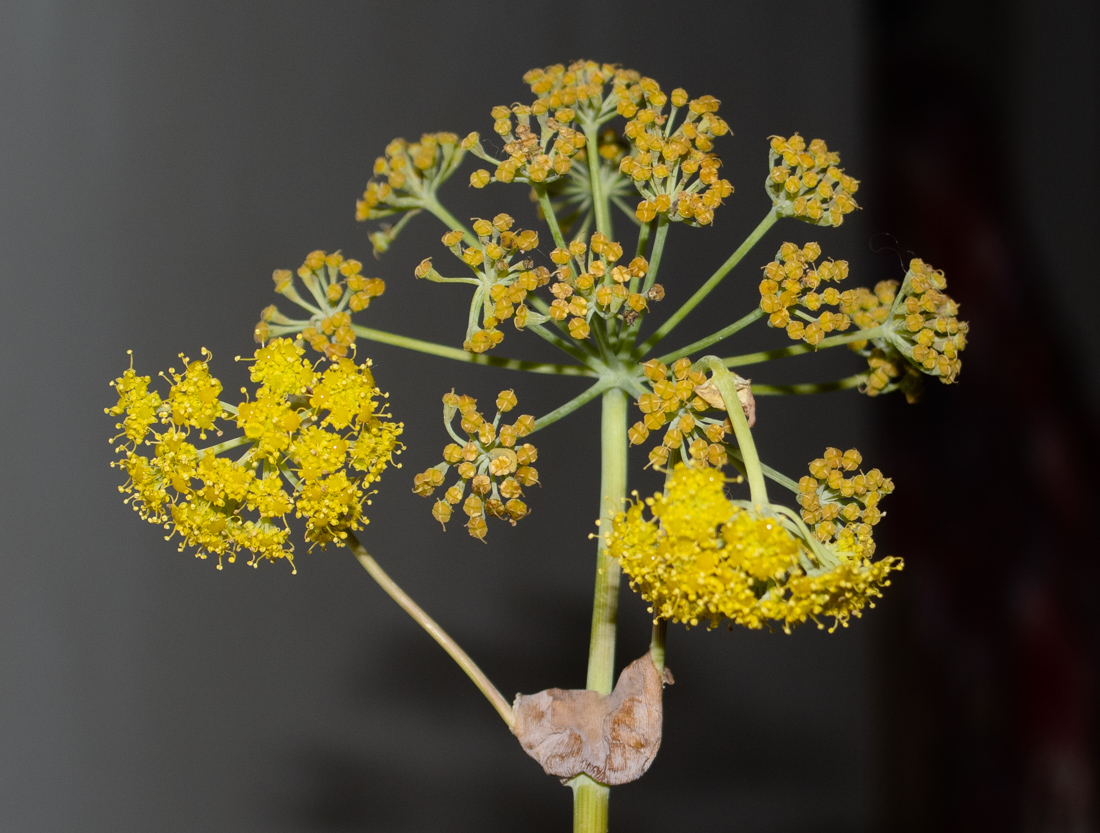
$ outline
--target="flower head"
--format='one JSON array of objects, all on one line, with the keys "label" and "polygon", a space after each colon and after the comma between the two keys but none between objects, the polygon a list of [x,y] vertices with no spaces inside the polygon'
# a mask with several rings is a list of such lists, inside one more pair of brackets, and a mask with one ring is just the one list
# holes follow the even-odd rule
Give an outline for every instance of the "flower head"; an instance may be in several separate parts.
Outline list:
[{"label": "flower head", "polygon": [[[290,319],[273,305],[264,309],[254,331],[255,340],[262,345],[275,336],[297,334],[298,338],[333,360],[347,356],[355,344],[356,336],[352,326],[351,313],[365,310],[373,299],[384,293],[384,280],[362,276],[362,263],[353,259],[346,259],[338,252],[332,253],[316,250],[308,255],[296,273],[312,299],[307,302],[299,293],[291,270],[277,269],[272,275],[276,291],[309,313],[306,319]],[[254,370],[253,381],[262,381],[256,375]],[[260,361],[278,361],[277,357]]]},{"label": "flower head", "polygon": [[372,177],[356,207],[356,220],[363,221],[387,217],[398,214],[404,215],[395,226],[385,226],[370,236],[377,255],[386,251],[403,226],[416,210],[423,208],[425,199],[434,198],[435,191],[455,172],[466,152],[454,133],[441,132],[421,135],[420,141],[411,143],[401,138],[394,139],[385,149],[385,155],[376,159]]},{"label": "flower head", "polygon": [[704,396],[707,374],[692,369],[691,360],[685,357],[674,362],[670,367],[655,359],[647,361],[642,368],[652,391],[641,395],[636,403],[644,416],[627,431],[630,444],[638,445],[646,441],[651,433],[665,429],[660,443],[649,452],[650,465],[665,466],[678,460],[694,466],[720,468],[728,462],[724,439],[733,429],[723,407],[718,409],[721,415],[716,418],[705,414],[716,407]]},{"label": "flower head", "polygon": [[[171,387],[165,400],[148,388],[150,377],[139,377],[131,368],[112,383],[119,395],[118,403],[105,412],[122,417],[118,465],[129,477],[120,490],[144,519],[163,525],[181,538],[180,550],[194,545],[197,557],[215,556],[233,562],[241,549],[253,553],[249,563],[293,557],[286,517],[292,510],[306,522],[306,540],[313,544],[342,543],[348,532],[368,522],[361,512],[367,490],[400,451],[401,424],[387,421],[368,361],[358,365],[344,358],[318,372],[303,359],[303,348],[286,339],[277,339],[255,351],[251,379],[260,384],[255,396],[234,407],[219,400],[222,384],[210,375],[208,351],[201,362],[183,358],[185,372],[167,371]],[[232,422],[244,435],[203,448],[193,443],[195,428],[201,440],[209,430],[220,437]],[[236,459],[219,455],[242,445],[248,449]]]},{"label": "flower head", "polygon": [[840,154],[829,150],[822,139],[814,139],[808,144],[796,133],[789,138],[774,135],[770,141],[769,165],[771,169],[765,185],[779,216],[794,217],[816,225],[839,226],[845,216],[859,207],[852,196],[858,189],[859,181],[846,174],[839,168]]},{"label": "flower head", "polygon": [[[782,244],[774,260],[764,267],[764,278],[759,285],[760,309],[769,315],[768,325],[777,328],[785,328],[789,337],[813,345],[820,344],[829,332],[848,330],[852,322],[848,315],[827,309],[841,304],[844,296],[835,286],[822,284],[838,283],[848,276],[848,263],[844,261],[825,261],[818,264],[821,253],[820,245],[809,242],[803,247],[787,242]],[[792,320],[792,312],[798,306],[810,312],[795,311],[798,320]]]},{"label": "flower head", "polygon": [[[475,399],[450,393],[443,397],[445,424],[455,441],[444,448],[444,462],[415,476],[413,492],[427,498],[443,484],[449,469],[454,465],[460,477],[433,506],[432,514],[444,526],[451,518],[454,506],[461,504],[468,519],[466,527],[471,536],[483,540],[487,532],[486,519],[491,516],[514,524],[530,512],[522,500],[523,488],[538,484],[538,473],[532,464],[537,460],[537,449],[531,444],[518,442],[534,429],[534,417],[524,414],[510,424],[501,424],[501,416],[517,406],[517,398],[512,390],[500,392],[496,400],[497,414],[490,423],[477,409]],[[451,421],[456,414],[461,415],[460,426],[468,438],[465,442],[452,430]]]},{"label": "flower head", "polygon": [[868,358],[869,370],[865,392],[872,395],[901,387],[912,400],[918,391],[919,374],[937,377],[944,385],[955,382],[961,370],[961,351],[966,347],[969,324],[958,319],[959,305],[943,291],[947,285],[944,273],[919,259],[913,259],[899,289],[896,281],[880,281],[873,293],[865,289],[842,303],[841,310],[850,314],[859,329],[869,331],[867,340],[853,342],[852,348]]},{"label": "flower head", "polygon": [[651,606],[655,619],[667,619],[693,626],[705,621],[713,629],[724,619],[748,628],[761,628],[774,622],[787,631],[811,618],[824,628],[823,619],[831,618],[841,626],[879,596],[890,572],[902,564],[892,557],[872,563],[866,551],[828,547],[802,533],[802,528],[778,506],[755,507],[729,500],[724,494],[724,479],[717,470],[675,465],[663,491],[644,501],[636,501],[615,516],[606,538],[611,555],[619,560],[633,587]]}]

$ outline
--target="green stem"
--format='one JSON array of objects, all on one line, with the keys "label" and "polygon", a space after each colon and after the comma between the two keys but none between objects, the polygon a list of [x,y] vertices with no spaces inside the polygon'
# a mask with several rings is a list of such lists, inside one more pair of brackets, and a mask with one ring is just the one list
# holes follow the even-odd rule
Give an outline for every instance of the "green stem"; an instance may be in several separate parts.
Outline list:
[{"label": "green stem", "polygon": [[881,325],[874,328],[844,334],[825,339],[817,345],[799,344],[787,347],[727,358],[722,360],[723,364],[727,367],[735,367],[761,363],[780,358],[804,354],[854,342],[881,337],[885,331],[885,327]]},{"label": "green stem", "polygon": [[574,791],[574,814],[573,829],[574,833],[604,833],[608,828],[609,787],[599,784],[586,775],[582,774],[572,779],[568,784]]},{"label": "green stem", "polygon": [[453,639],[405,593],[368,553],[353,533],[348,531],[347,543],[361,564],[390,597],[432,636],[432,637],[462,669],[495,708],[509,728],[513,727],[515,720],[511,706],[499,691],[481,670]]},{"label": "green stem", "polygon": [[490,355],[469,353],[461,349],[420,340],[356,325],[353,328],[357,336],[372,341],[450,359],[477,364],[536,373],[573,376],[584,376],[591,377],[596,375],[594,371],[585,366],[563,365],[525,361]]},{"label": "green stem", "polygon": [[735,322],[709,336],[692,343],[680,349],[659,358],[660,362],[668,364],[682,357],[687,356],[694,352],[704,349],[736,333],[745,327],[759,319],[764,313],[757,308]]},{"label": "green stem", "polygon": [[711,370],[712,380],[722,396],[741,454],[750,488],[750,496],[753,503],[761,506],[768,505],[766,484],[760,462],[743,407],[737,394],[735,377],[723,364],[721,359],[714,356],[707,356],[700,359],[697,365]]},{"label": "green stem", "polygon": [[[609,554],[602,534],[609,530],[615,513],[620,511],[626,492],[627,454],[627,397],[623,389],[613,388],[603,393],[600,503],[601,531],[598,546],[596,575],[586,688],[606,695],[612,691],[613,680],[620,566]],[[607,833],[609,788],[581,774],[569,782],[574,791],[574,833]]]},{"label": "green stem", "polygon": [[667,633],[667,619],[661,618],[656,620],[653,624],[650,649],[650,653],[654,663],[657,667],[659,672],[663,673],[665,666],[666,645]]},{"label": "green stem", "polygon": [[806,383],[790,385],[752,385],[752,391],[754,395],[799,395],[838,391],[851,389],[857,387],[865,381],[866,374],[857,374],[835,381],[819,383]]},{"label": "green stem", "polygon": [[590,387],[574,398],[536,420],[532,432],[537,431],[550,425],[568,415],[608,389],[608,383],[602,380]]},{"label": "green stem", "polygon": [[481,245],[479,241],[472,231],[459,221],[433,197],[423,199],[423,208],[438,218],[450,230],[460,230],[469,245],[477,247]]},{"label": "green stem", "polygon": [[200,458],[208,455],[216,455],[224,451],[241,445],[248,441],[247,437],[241,436],[204,448],[198,449],[198,455]]},{"label": "green stem", "polygon": [[[761,463],[760,467],[766,477],[771,480],[796,494],[800,494],[800,490],[797,482],[783,474],[777,470],[765,464]],[[741,453],[737,450],[729,448],[729,455],[731,460],[743,470],[744,466]]]},{"label": "green stem", "polygon": [[641,293],[645,294],[655,283],[665,244],[670,223],[665,215],[661,215],[657,222],[657,227],[647,272]]},{"label": "green stem", "polygon": [[611,238],[611,225],[609,203],[604,194],[600,170],[600,159],[598,151],[598,139],[597,126],[590,124],[584,124],[583,129],[586,139],[586,154],[588,161],[590,184],[594,212],[597,230]]},{"label": "green stem", "polygon": [[697,291],[642,345],[638,353],[642,357],[673,330],[724,278],[754,246],[776,221],[777,217],[774,207],[739,247]]},{"label": "green stem", "polygon": [[540,324],[528,323],[524,329],[529,330],[560,349],[580,362],[586,363],[594,356],[594,352],[591,356],[581,349],[555,335]]},{"label": "green stem", "polygon": [[563,249],[568,248],[565,242],[557,220],[555,211],[547,193],[545,185],[539,184],[534,186],[540,208],[549,227],[556,246]]}]

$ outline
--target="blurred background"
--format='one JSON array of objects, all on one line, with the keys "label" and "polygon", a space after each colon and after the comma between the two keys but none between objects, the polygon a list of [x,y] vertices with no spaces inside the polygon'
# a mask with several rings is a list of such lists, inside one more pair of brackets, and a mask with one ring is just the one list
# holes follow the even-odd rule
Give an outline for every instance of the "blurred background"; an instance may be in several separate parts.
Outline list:
[{"label": "blurred background", "polygon": [[[670,629],[665,742],[650,773],[613,793],[612,824],[617,830],[1014,831],[1097,831],[1097,544],[1087,515],[1096,504],[1100,331],[1092,322],[1097,234],[1097,7],[1085,0],[1010,3],[862,1],[702,4],[561,0],[549,7],[510,3],[67,2],[8,0],[0,6],[0,363],[3,402],[0,495],[0,829],[15,831],[561,831],[571,824],[571,795],[524,755],[487,703],[435,644],[378,589],[346,550],[299,551],[297,576],[284,564],[217,569],[177,550],[121,503],[109,445],[111,388],[133,348],[137,370],[150,375],[207,346],[228,392],[247,379],[232,357],[248,351],[259,310],[274,300],[269,276],[317,247],[359,258],[389,287],[360,322],[458,345],[465,294],[412,279],[421,258],[441,254],[437,221],[420,217],[377,262],[353,206],[388,139],[437,130],[489,132],[491,106],[529,98],[524,70],[583,57],[621,63],[694,95],[714,94],[735,134],[716,147],[735,190],[710,230],[673,229],[662,275],[672,310],[765,214],[766,138],[773,132],[825,138],[861,183],[861,210],[836,231],[782,221],[669,343],[675,347],[715,330],[752,306],[757,273],[783,240],[819,240],[826,254],[852,263],[852,285],[899,277],[913,255],[942,268],[972,330],[960,386],[929,385],[920,405],[847,393],[760,401],[757,433],[765,461],[796,477],[826,446],[857,447],[896,481],[879,550],[903,556],[907,565],[876,609],[833,635],[806,628],[794,635]],[[407,433],[403,467],[384,476],[362,539],[383,566],[463,644],[505,694],[583,685],[593,576],[598,418],[593,405],[537,435],[542,486],[531,494],[533,514],[514,529],[497,523],[482,546],[456,524],[445,534],[410,488],[413,474],[438,461],[443,444],[439,396],[452,388],[483,399],[514,386],[523,412],[540,415],[580,390],[579,383],[465,366],[360,342]],[[442,193],[459,218],[510,211],[522,226],[535,222],[522,188],[469,191],[469,162]],[[748,369],[758,382],[819,381],[852,373],[860,364],[844,350]],[[623,587],[619,665],[645,652],[649,626],[643,603]],[[762,326],[740,335],[728,354],[784,342]],[[513,333],[501,351],[540,359],[542,346]],[[633,457],[631,487],[651,492],[660,482]]]}]

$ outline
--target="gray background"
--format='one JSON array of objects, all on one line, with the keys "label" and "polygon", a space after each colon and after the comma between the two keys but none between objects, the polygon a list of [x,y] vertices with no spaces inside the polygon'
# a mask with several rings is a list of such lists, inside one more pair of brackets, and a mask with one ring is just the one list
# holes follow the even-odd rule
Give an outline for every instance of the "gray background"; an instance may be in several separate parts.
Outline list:
[{"label": "gray background", "polygon": [[[421,257],[442,255],[437,221],[421,217],[377,263],[353,205],[387,140],[433,130],[491,131],[491,106],[529,98],[520,76],[527,68],[582,57],[621,62],[672,86],[717,96],[735,135],[717,148],[736,190],[711,231],[675,230],[661,275],[673,310],[764,215],[765,138],[775,132],[825,137],[863,181],[862,211],[834,233],[784,223],[771,231],[740,274],[677,332],[673,345],[710,333],[752,304],[753,272],[784,239],[819,239],[827,255],[848,258],[860,283],[897,276],[897,254],[870,250],[883,195],[871,172],[889,161],[873,142],[873,52],[890,44],[871,8],[855,2],[728,5],[687,9],[644,3],[475,4],[473,9],[434,3],[82,3],[37,1],[0,7],[0,248],[3,418],[0,621],[0,829],[18,831],[563,830],[570,824],[570,795],[524,755],[479,693],[343,550],[299,552],[296,577],[282,564],[217,570],[182,553],[120,503],[111,461],[108,381],[122,371],[133,348],[137,370],[151,374],[207,346],[228,392],[246,380],[232,356],[251,351],[251,327],[271,295],[271,269],[297,266],[312,248],[341,249],[387,281],[387,294],[357,319],[366,325],[459,344],[465,294],[412,279]],[[617,830],[739,829],[756,831],[900,829],[885,779],[890,701],[879,662],[890,653],[891,600],[836,635],[671,630],[665,745],[646,779],[615,791],[612,815]],[[410,494],[411,476],[440,458],[439,396],[452,387],[486,400],[514,385],[523,411],[540,415],[580,389],[579,383],[463,366],[361,343],[407,432],[403,467],[384,476],[362,540],[392,575],[464,645],[504,693],[583,685],[594,555],[588,536],[598,507],[591,457],[598,453],[598,412],[591,406],[537,436],[542,486],[531,493],[532,516],[514,529],[491,525],[487,547],[431,520],[429,502]],[[1043,193],[1050,135],[1072,130],[1089,152],[1078,174],[1095,187],[1095,112],[1033,90],[1048,51],[1030,6],[1005,11],[1023,63],[1014,61],[1020,128],[1002,136],[1025,193]],[[764,459],[795,476],[826,445],[858,445],[872,465],[887,443],[865,398],[837,393],[810,400],[760,402],[760,438]],[[1094,232],[1092,214],[1036,212],[1032,242],[1062,276],[1044,297],[1072,321],[1084,315],[1081,262],[1065,252]],[[459,218],[510,210],[522,224],[535,222],[524,194],[466,189],[469,164],[443,192]],[[624,590],[619,664],[645,651],[649,624],[641,601]],[[828,379],[854,366],[845,355],[761,371],[759,381]],[[1077,78],[1096,83],[1088,26],[1057,25],[1055,43],[1078,37]],[[501,352],[547,358],[539,343],[511,334]],[[646,492],[658,484],[635,457],[631,485]],[[1093,355],[1095,328],[1078,337],[1079,355]],[[783,341],[749,334],[734,351]],[[900,536],[892,550],[912,557]]]}]

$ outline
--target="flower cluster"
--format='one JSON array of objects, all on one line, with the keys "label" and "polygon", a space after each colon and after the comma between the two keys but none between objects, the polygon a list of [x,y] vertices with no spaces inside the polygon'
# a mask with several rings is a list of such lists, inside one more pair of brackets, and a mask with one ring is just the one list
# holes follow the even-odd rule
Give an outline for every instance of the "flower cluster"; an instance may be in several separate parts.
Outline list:
[{"label": "flower cluster", "polygon": [[[872,537],[872,527],[880,521],[884,514],[879,507],[880,499],[894,491],[894,483],[875,467],[866,473],[858,470],[863,459],[855,448],[843,452],[830,446],[821,458],[814,459],[809,465],[810,474],[801,478],[798,485],[802,519],[810,525],[817,539],[839,551],[865,558],[873,556],[875,547]],[[847,478],[845,472],[858,472]]]},{"label": "flower cluster", "polygon": [[847,330],[851,324],[851,318],[845,313],[825,310],[815,317],[801,310],[794,312],[801,320],[792,320],[791,309],[798,306],[815,313],[823,306],[838,306],[846,300],[854,300],[855,294],[850,292],[844,295],[832,285],[818,292],[822,282],[839,282],[849,275],[847,261],[827,261],[817,265],[822,250],[817,243],[808,243],[801,248],[790,242],[782,244],[774,260],[764,267],[764,277],[759,286],[761,298],[760,309],[769,316],[768,325],[775,328],[785,328],[789,337],[817,346],[829,332]]},{"label": "flower cluster", "polygon": [[[852,348],[867,357],[870,368],[866,388],[866,393],[875,394],[894,388],[896,379],[904,374],[916,380],[915,371],[939,378],[943,384],[953,383],[961,370],[961,351],[965,348],[969,327],[967,322],[958,320],[959,305],[944,292],[946,280],[943,272],[918,259],[913,259],[900,288],[895,281],[881,281],[872,293],[865,290],[850,303],[850,314],[859,329],[868,331],[869,339],[852,343]],[[903,381],[902,386],[912,390],[914,383]]]},{"label": "flower cluster", "polygon": [[566,248],[555,248],[549,255],[558,268],[553,274],[556,280],[549,289],[556,299],[549,306],[549,316],[556,321],[566,321],[570,335],[577,340],[589,338],[591,317],[598,315],[605,319],[621,318],[632,321],[648,307],[647,300],[658,300],[663,297],[663,288],[655,284],[644,294],[630,290],[648,273],[648,264],[644,257],[636,257],[626,265],[616,265],[623,255],[622,245],[609,240],[603,233],[592,233],[588,246],[583,240],[575,240]]},{"label": "flower cluster", "polygon": [[[586,140],[583,132],[572,125],[576,118],[575,110],[568,107],[559,107],[551,114],[549,106],[542,101],[531,105],[519,104],[494,107],[491,113],[495,121],[494,130],[505,142],[503,149],[505,156],[504,160],[497,160],[486,152],[477,133],[471,133],[462,141],[462,147],[485,161],[491,162],[497,166],[492,173],[484,168],[471,173],[470,184],[476,188],[483,188],[490,182],[514,182],[541,183],[552,182],[569,172],[578,153],[586,148]],[[531,116],[535,117],[537,132],[532,129]]]},{"label": "flower cluster", "polygon": [[385,227],[371,234],[376,253],[385,252],[408,219],[429,200],[433,199],[437,188],[450,177],[462,162],[466,150],[459,144],[458,135],[446,132],[423,134],[418,142],[410,143],[400,138],[395,139],[386,147],[384,156],[376,158],[372,177],[356,207],[356,219],[362,221],[403,214],[402,218],[395,226]]},{"label": "flower cluster", "polygon": [[[509,521],[513,525],[530,511],[522,499],[522,488],[538,484],[538,472],[532,465],[537,460],[537,449],[530,443],[517,444],[519,439],[532,432],[535,425],[534,416],[522,415],[510,424],[501,424],[501,416],[517,406],[517,398],[512,390],[499,393],[496,402],[497,412],[493,422],[487,421],[477,409],[475,399],[450,393],[443,397],[445,425],[455,442],[446,446],[443,453],[444,462],[415,476],[413,492],[427,498],[442,485],[451,465],[456,467],[459,478],[434,505],[432,515],[444,525],[452,516],[452,507],[461,503],[468,520],[465,526],[472,537],[483,541],[487,533],[487,516]],[[453,430],[451,423],[456,413],[461,416],[460,427],[468,435],[465,441]],[[471,493],[466,495],[467,484]]]},{"label": "flower cluster", "polygon": [[642,501],[636,500],[614,518],[606,539],[611,555],[619,560],[633,587],[649,604],[654,617],[693,626],[703,622],[713,629],[724,619],[755,630],[777,622],[785,631],[812,618],[822,628],[822,618],[846,626],[850,616],[859,616],[889,582],[888,574],[902,565],[893,557],[873,562],[857,552],[828,548],[813,538],[804,537],[797,526],[776,507],[748,507],[728,499],[724,493],[724,480],[719,471],[678,465],[672,471],[664,491]]},{"label": "flower cluster", "polygon": [[795,217],[817,225],[838,227],[843,221],[843,217],[859,207],[852,196],[858,188],[859,181],[847,175],[839,168],[840,158],[838,153],[829,151],[824,141],[815,138],[807,145],[800,135],[796,133],[788,139],[778,136],[771,137],[769,159],[770,172],[765,184],[778,215],[782,217]]},{"label": "flower cluster", "polygon": [[512,230],[514,219],[502,212],[491,220],[475,219],[472,229],[477,236],[477,245],[463,246],[463,231],[454,229],[443,236],[442,243],[472,271],[474,278],[444,278],[434,269],[430,257],[421,262],[413,273],[418,277],[438,282],[472,283],[477,287],[471,303],[464,349],[473,353],[482,353],[498,345],[504,337],[498,326],[503,320],[514,319],[516,328],[522,328],[530,321],[546,321],[545,317],[530,312],[524,302],[528,293],[550,281],[550,271],[544,267],[536,267],[527,253],[536,248],[539,242],[538,234],[532,230]]},{"label": "flower cluster", "polygon": [[724,413],[718,419],[700,415],[715,406],[701,393],[707,383],[706,374],[692,370],[691,360],[685,357],[678,360],[670,367],[653,358],[641,366],[653,392],[640,395],[637,405],[645,416],[628,429],[628,439],[631,444],[638,445],[646,441],[651,433],[668,425],[662,441],[649,452],[650,465],[667,466],[673,454],[681,461],[700,467],[720,468],[729,462],[723,439],[733,428]]},{"label": "flower cluster", "polygon": [[381,279],[362,276],[362,263],[353,259],[346,259],[338,252],[330,254],[317,250],[308,255],[297,273],[313,301],[304,300],[299,293],[290,270],[278,269],[273,272],[274,290],[311,314],[308,319],[298,320],[289,318],[272,305],[264,309],[254,331],[255,340],[262,344],[272,337],[293,333],[330,359],[345,357],[356,342],[350,313],[365,310],[373,299],[384,293],[385,285]]},{"label": "flower cluster", "polygon": [[[304,350],[289,340],[280,338],[256,350],[250,378],[259,385],[255,398],[233,406],[219,400],[223,385],[209,371],[210,354],[204,350],[202,360],[184,359],[182,374],[171,368],[165,378],[172,383],[166,399],[150,388],[150,376],[138,376],[132,367],[112,383],[120,399],[105,413],[122,417],[118,465],[129,478],[120,489],[143,519],[163,525],[181,538],[180,550],[194,545],[197,557],[215,556],[233,562],[241,549],[252,552],[251,565],[262,559],[293,558],[286,517],[292,510],[306,522],[306,540],[313,544],[342,543],[348,532],[368,522],[361,511],[367,490],[400,451],[401,424],[387,421],[368,362],[358,365],[348,359],[338,359],[320,373],[302,358]],[[203,448],[192,443],[194,430],[204,440],[207,432],[224,433],[219,424],[231,422],[244,433],[241,437]],[[241,445],[249,448],[236,461],[218,455]]]},{"label": "flower cluster", "polygon": [[[712,151],[715,137],[727,134],[730,127],[716,114],[720,101],[709,95],[690,100],[685,90],[676,88],[667,96],[653,79],[644,78],[630,85],[618,88],[618,112],[628,119],[624,133],[633,146],[631,154],[620,161],[619,171],[631,178],[643,198],[635,210],[639,220],[649,222],[659,215],[674,221],[683,221],[695,227],[712,224],[715,208],[733,192],[733,185],[717,176],[721,162]],[[677,128],[672,130],[678,111],[686,105],[687,109]],[[671,103],[670,112],[663,113],[665,103]]]}]

